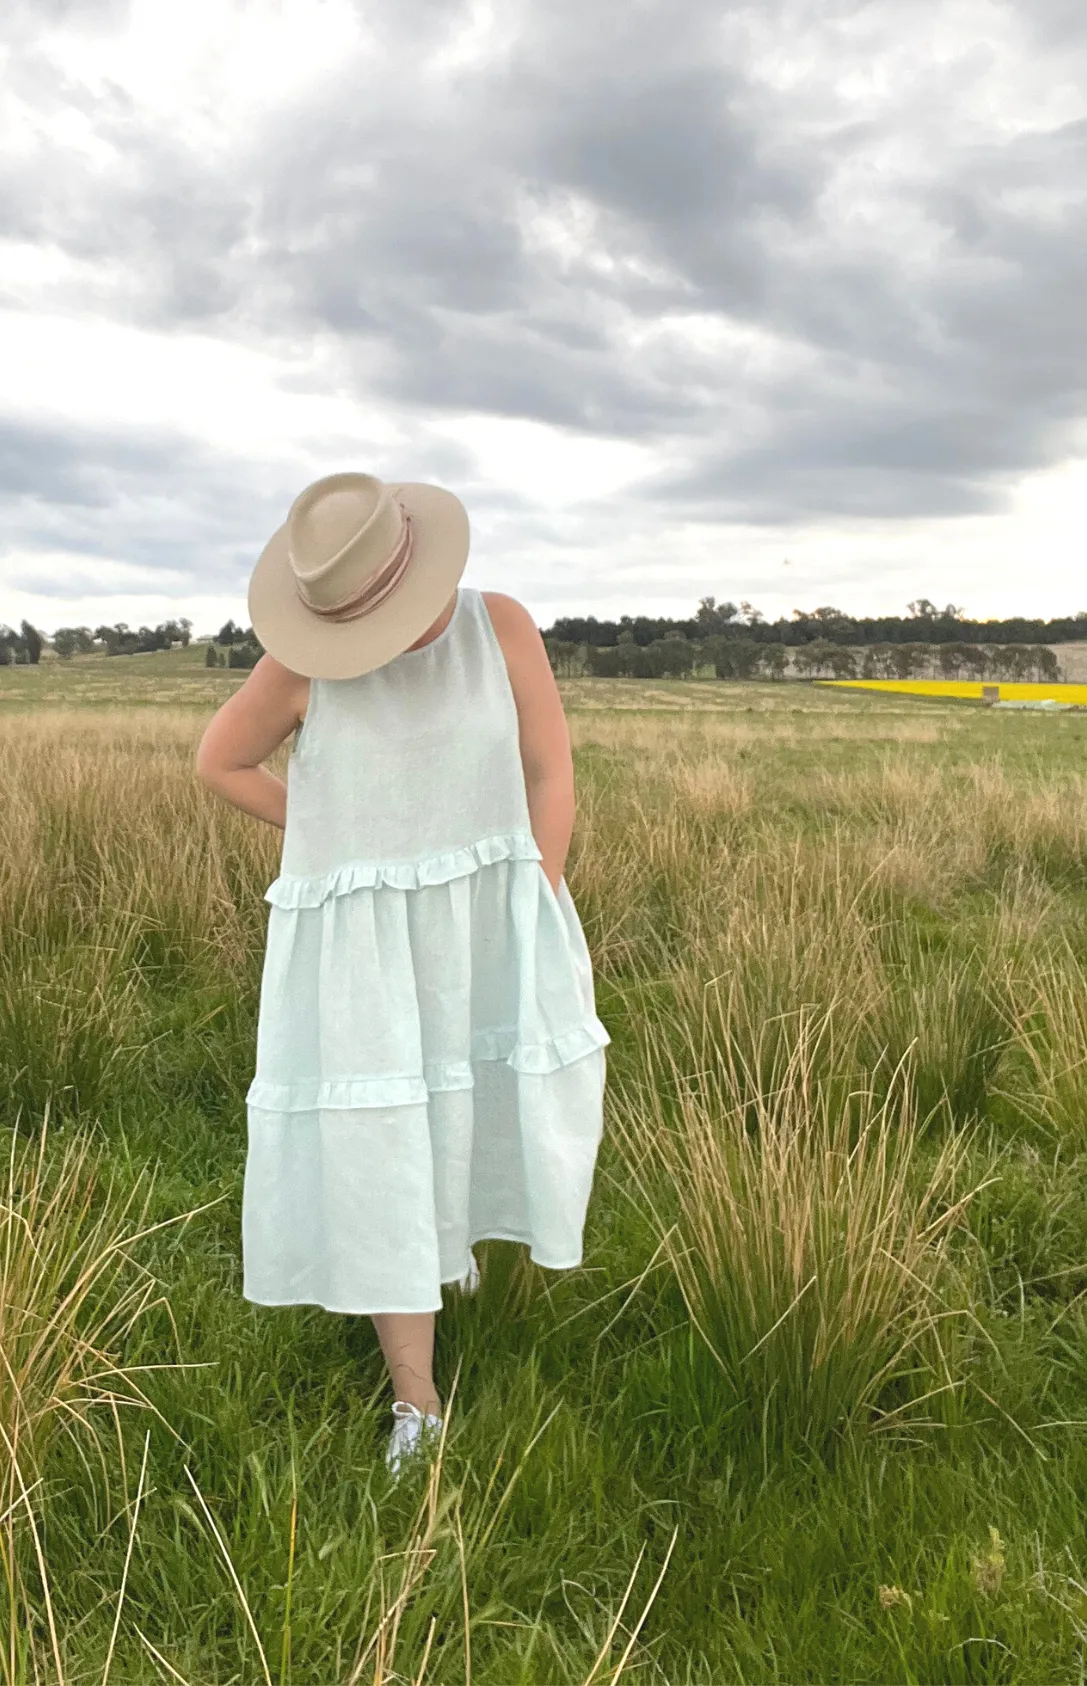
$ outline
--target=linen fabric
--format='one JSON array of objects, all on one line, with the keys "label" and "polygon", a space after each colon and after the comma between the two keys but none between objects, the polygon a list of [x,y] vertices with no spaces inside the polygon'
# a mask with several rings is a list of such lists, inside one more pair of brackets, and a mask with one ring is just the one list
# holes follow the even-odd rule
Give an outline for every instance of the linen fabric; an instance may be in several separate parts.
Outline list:
[{"label": "linen fabric", "polygon": [[265,893],[270,908],[260,996],[255,1073],[246,1096],[248,1136],[242,1211],[244,1296],[259,1304],[312,1304],[351,1313],[436,1311],[443,1284],[464,1276],[473,1242],[493,1237],[527,1243],[534,1262],[556,1270],[580,1265],[584,1223],[601,1133],[608,1033],[596,1013],[591,959],[566,879],[553,891],[531,830],[515,703],[500,645],[480,591],[460,585],[451,619],[436,639],[354,679],[311,680],[308,710],[289,759],[287,811],[279,875]]}]

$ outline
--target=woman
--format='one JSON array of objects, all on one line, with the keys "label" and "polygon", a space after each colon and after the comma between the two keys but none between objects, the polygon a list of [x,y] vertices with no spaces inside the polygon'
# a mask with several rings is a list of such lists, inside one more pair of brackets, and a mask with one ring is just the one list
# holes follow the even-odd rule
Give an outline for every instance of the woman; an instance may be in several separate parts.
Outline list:
[{"label": "woman", "polygon": [[[197,773],[219,796],[284,830],[280,873],[265,894],[270,910],[260,998],[255,1074],[247,1093],[248,1147],[242,1201],[243,1294],[256,1304],[308,1304],[373,1318],[392,1382],[394,1422],[386,1458],[392,1473],[441,1426],[443,1407],[432,1376],[434,1321],[444,1283],[472,1291],[479,1279],[471,1244],[489,1237],[525,1242],[538,1265],[562,1271],[581,1264],[584,1220],[601,1132],[607,1031],[595,1013],[591,961],[563,872],[575,814],[569,734],[542,640],[530,614],[512,597],[460,585],[468,554],[468,518],[458,499],[440,488],[347,472],[320,479],[302,492],[258,559],[249,587],[249,617],[266,653],[209,724],[197,752]],[[261,764],[295,731],[285,785]]]}]

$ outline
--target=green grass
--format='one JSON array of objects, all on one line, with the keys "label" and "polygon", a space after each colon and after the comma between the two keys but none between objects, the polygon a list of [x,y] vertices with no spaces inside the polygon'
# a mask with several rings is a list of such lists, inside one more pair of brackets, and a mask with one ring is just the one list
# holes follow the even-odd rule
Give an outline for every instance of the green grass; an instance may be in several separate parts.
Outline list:
[{"label": "green grass", "polygon": [[[174,652],[41,676],[0,669],[0,921],[0,1090],[4,1143],[33,1147],[49,1109],[49,1164],[87,1148],[102,1232],[161,1224],[116,1260],[140,1314],[110,1325],[106,1275],[91,1284],[79,1326],[147,1397],[94,1369],[42,1369],[34,1398],[57,1400],[55,1433],[25,1442],[27,1494],[0,1528],[0,1680],[102,1681],[123,1586],[109,1681],[245,1684],[270,1680],[318,1686],[358,1680],[555,1684],[611,1681],[641,1615],[624,1677],[667,1683],[1081,1682],[1087,1675],[1087,1146],[1082,983],[1087,962],[1087,721],[777,686],[577,680],[563,685],[578,757],[579,821],[568,876],[595,955],[600,1013],[612,1032],[607,1126],[579,1272],[549,1275],[504,1244],[486,1244],[478,1299],[449,1294],[438,1324],[438,1382],[455,1396],[435,1485],[389,1488],[382,1462],[389,1399],[370,1323],[306,1309],[260,1310],[241,1299],[239,1210],[266,887],[279,839],[198,787],[190,764],[203,717],[244,675],[208,672]],[[7,1354],[28,1288],[10,1265],[0,1282],[0,1338]],[[58,1201],[48,1227],[60,1261],[90,1221]],[[9,1237],[23,1236],[33,1193],[25,1173],[7,1198]]]},{"label": "green grass", "polygon": [[128,656],[107,657],[102,651],[77,655],[61,660],[49,649],[37,664],[0,666],[0,715],[25,708],[146,705],[216,707],[246,679],[245,669],[205,668],[206,644],[192,644],[167,651],[144,652]]}]

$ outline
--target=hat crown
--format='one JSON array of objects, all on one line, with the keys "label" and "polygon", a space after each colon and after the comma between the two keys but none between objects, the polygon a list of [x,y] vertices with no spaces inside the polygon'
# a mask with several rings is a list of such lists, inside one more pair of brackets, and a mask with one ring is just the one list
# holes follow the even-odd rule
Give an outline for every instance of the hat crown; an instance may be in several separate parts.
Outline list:
[{"label": "hat crown", "polygon": [[403,540],[405,515],[391,488],[375,476],[349,472],[324,477],[306,488],[292,504],[286,523],[287,555],[303,598],[317,608],[330,608],[358,590],[387,564]]}]

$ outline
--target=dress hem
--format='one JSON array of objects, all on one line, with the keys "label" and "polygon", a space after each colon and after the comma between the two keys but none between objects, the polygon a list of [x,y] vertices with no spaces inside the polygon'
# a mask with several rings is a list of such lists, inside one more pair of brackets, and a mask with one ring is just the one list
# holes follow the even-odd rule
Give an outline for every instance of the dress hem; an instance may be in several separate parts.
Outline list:
[{"label": "dress hem", "polygon": [[[248,1303],[271,1309],[310,1306],[336,1314],[365,1316],[437,1313],[444,1309],[444,1302],[429,1306],[395,1306],[365,1307],[332,1305],[318,1299],[261,1299],[243,1290],[242,1297]],[[583,1262],[583,1253],[571,1262],[549,1263],[536,1255],[528,1238],[508,1232],[490,1230],[472,1237],[469,1243],[469,1250],[480,1242],[492,1240],[515,1242],[528,1246],[531,1262],[546,1270],[568,1271],[580,1268]],[[441,1286],[451,1286],[461,1282],[464,1272],[442,1279]]]}]

